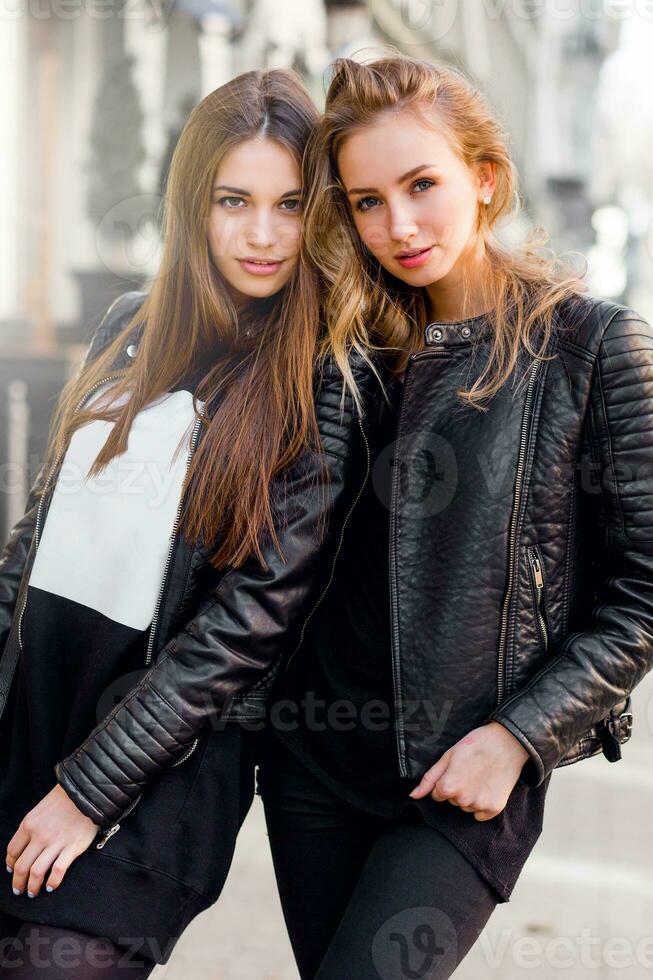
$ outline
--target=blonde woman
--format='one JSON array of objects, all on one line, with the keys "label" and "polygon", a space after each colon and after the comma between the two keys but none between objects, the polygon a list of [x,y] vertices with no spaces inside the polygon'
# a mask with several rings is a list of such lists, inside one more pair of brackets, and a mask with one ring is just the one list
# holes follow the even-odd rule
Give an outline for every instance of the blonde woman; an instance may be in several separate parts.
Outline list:
[{"label": "blonde woman", "polygon": [[536,241],[512,250],[497,239],[495,225],[517,207],[517,177],[503,130],[480,93],[456,70],[394,55],[365,65],[345,58],[336,63],[323,117],[311,140],[305,162],[307,246],[324,279],[324,309],[331,343],[345,374],[351,349],[384,351],[387,398],[371,409],[370,458],[361,457],[359,499],[344,535],[330,595],[316,612],[276,688],[280,709],[271,728],[260,783],[284,912],[302,979],[448,978],[474,943],[498,902],[506,902],[542,830],[546,794],[553,770],[600,753],[616,762],[631,731],[630,693],[653,666],[653,330],[635,311],[588,295],[580,277]]}]

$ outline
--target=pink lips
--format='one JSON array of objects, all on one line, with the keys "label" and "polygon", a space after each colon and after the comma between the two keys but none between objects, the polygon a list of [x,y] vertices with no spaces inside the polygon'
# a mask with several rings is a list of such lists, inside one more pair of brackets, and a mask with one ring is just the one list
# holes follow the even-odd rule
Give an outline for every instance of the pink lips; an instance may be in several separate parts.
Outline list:
[{"label": "pink lips", "polygon": [[253,259],[238,259],[244,270],[251,274],[261,276],[269,276],[278,272],[281,266],[283,260],[275,260]]},{"label": "pink lips", "polygon": [[430,259],[433,249],[433,245],[422,250],[408,254],[403,254],[396,257],[398,262],[403,266],[407,268],[411,268],[420,266],[426,263]]}]

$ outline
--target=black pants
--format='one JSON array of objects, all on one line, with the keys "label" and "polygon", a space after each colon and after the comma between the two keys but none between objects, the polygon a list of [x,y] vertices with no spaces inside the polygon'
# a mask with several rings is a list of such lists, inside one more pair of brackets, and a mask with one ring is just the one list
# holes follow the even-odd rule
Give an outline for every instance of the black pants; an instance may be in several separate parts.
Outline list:
[{"label": "black pants", "polygon": [[328,788],[270,734],[262,743],[259,765],[258,791],[263,801],[274,867],[287,929],[302,980],[443,980],[449,978],[481,933],[498,901],[496,894],[455,847],[436,830],[425,823],[418,809],[410,804],[398,819],[376,816],[346,802]]},{"label": "black pants", "polygon": [[0,911],[0,976],[20,980],[36,980],[40,978],[53,980],[145,980],[155,968],[154,962],[133,955],[105,938],[96,937],[68,929],[24,921]]}]

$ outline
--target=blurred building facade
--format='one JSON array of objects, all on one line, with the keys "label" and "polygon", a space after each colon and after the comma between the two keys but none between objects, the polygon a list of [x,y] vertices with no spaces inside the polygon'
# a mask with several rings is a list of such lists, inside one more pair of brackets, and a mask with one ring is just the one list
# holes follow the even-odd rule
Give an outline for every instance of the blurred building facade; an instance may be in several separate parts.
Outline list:
[{"label": "blurred building facade", "polygon": [[594,158],[597,80],[602,61],[617,44],[617,23],[607,18],[582,16],[570,2],[568,17],[537,14],[539,7],[477,0],[357,0],[175,0],[114,0],[63,5],[57,0],[38,0],[39,8],[0,25],[9,57],[5,63],[8,148],[0,190],[3,264],[0,279],[1,337],[48,351],[61,337],[81,340],[100,308],[93,306],[93,294],[128,285],[155,270],[158,256],[155,214],[160,202],[163,172],[182,123],[194,103],[235,74],[259,66],[294,66],[304,75],[318,103],[323,99],[325,70],[335,54],[370,55],[387,43],[415,56],[457,65],[482,87],[506,124],[522,183],[522,193],[530,220],[544,221],[562,246],[582,247],[590,242],[592,202],[589,194]]},{"label": "blurred building facade", "polygon": [[[514,232],[521,235],[532,222],[545,223],[557,247],[589,250],[593,241],[592,212],[597,202],[592,199],[598,79],[602,63],[618,43],[618,23],[597,10],[592,18],[573,0],[545,15],[528,0],[213,0],[16,0],[15,16],[0,19],[0,61],[4,66],[4,132],[7,149],[0,163],[0,348],[9,359],[41,358],[59,379],[66,361],[72,364],[111,298],[147,278],[156,269],[159,253],[158,221],[164,177],[176,139],[193,104],[238,72],[258,67],[292,66],[303,74],[318,104],[322,103],[329,62],[339,54],[368,57],[391,45],[406,53],[459,66],[484,90],[508,129],[526,211]],[[34,404],[26,453],[42,443],[48,413]],[[7,385],[0,389],[0,414],[8,408]],[[22,395],[28,407],[33,401],[28,384]]]}]

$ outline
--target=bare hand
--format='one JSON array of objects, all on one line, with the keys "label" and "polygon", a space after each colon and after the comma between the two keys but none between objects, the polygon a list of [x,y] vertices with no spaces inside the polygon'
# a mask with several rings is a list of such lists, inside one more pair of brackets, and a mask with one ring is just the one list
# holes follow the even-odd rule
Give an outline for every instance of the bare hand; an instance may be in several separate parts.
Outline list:
[{"label": "bare hand", "polygon": [[88,817],[79,810],[60,784],[57,784],[23,819],[7,847],[6,861],[7,867],[13,869],[13,889],[22,893],[27,887],[29,897],[38,895],[46,874],[50,872],[46,886],[48,892],[59,886],[68,868],[76,858],[87,849],[100,828]]},{"label": "bare hand", "polygon": [[478,821],[488,820],[500,813],[505,807],[529,754],[520,741],[499,722],[492,721],[471,731],[446,751],[424,775],[419,784],[409,795],[416,800],[430,794],[435,801],[447,801],[473,814]]}]

